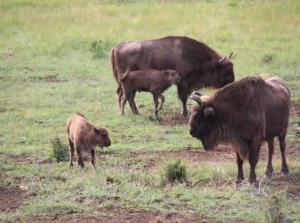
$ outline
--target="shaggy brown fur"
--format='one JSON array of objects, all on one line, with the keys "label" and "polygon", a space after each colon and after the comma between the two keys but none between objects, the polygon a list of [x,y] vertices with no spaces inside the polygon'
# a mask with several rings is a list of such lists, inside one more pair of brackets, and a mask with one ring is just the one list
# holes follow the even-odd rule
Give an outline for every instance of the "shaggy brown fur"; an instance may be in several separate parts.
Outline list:
[{"label": "shaggy brown fur", "polygon": [[[234,81],[233,65],[229,58],[229,55],[222,57],[219,54],[204,43],[195,40],[184,36],[170,36],[159,39],[147,40],[140,41],[122,42],[111,49],[111,61],[114,77],[118,84],[117,92],[119,97],[119,107],[121,111],[121,99],[123,94],[118,77],[127,70],[135,71],[136,70],[143,70],[154,69],[159,70],[172,69],[177,71],[181,77],[181,81],[177,84],[178,90],[178,96],[182,103],[182,114],[187,116],[187,110],[186,106],[187,98],[192,91],[202,87],[207,86],[219,88]],[[131,96],[128,99],[132,113],[138,113],[137,108]]]},{"label": "shaggy brown fur", "polygon": [[235,145],[237,154],[238,174],[238,182],[244,178],[242,168],[243,160],[248,158],[250,165],[250,181],[255,183],[256,179],[255,170],[262,141],[267,141],[269,146],[269,155],[268,166],[266,172],[267,176],[271,176],[273,169],[272,165],[273,143],[275,136],[279,139],[282,156],[282,173],[288,173],[288,169],[285,157],[285,138],[287,131],[289,118],[290,98],[290,93],[286,85],[280,78],[274,77],[265,80],[260,77],[247,77],[226,86],[219,90],[211,97],[201,97],[194,95],[193,99],[199,103],[192,108],[192,113],[189,122],[191,135],[201,140],[205,149],[210,150],[220,143],[230,143]]},{"label": "shaggy brown fur", "polygon": [[[144,91],[152,93],[155,106],[155,115],[158,119],[158,111],[161,109],[165,99],[162,93],[172,85],[177,83],[180,81],[180,77],[178,73],[174,70],[140,70],[138,71],[128,71],[120,75],[120,81],[123,93],[121,104],[121,114],[124,114],[124,108],[125,104],[129,97],[132,97],[133,102],[137,90],[138,91]],[[158,99],[162,100],[159,107]],[[137,112],[138,115],[138,109]]]},{"label": "shaggy brown fur", "polygon": [[111,144],[108,131],[104,128],[98,128],[89,122],[82,114],[78,113],[70,117],[67,122],[66,128],[68,136],[69,147],[70,155],[70,160],[69,167],[71,168],[73,165],[73,160],[74,152],[76,149],[78,163],[83,169],[84,165],[82,155],[82,151],[85,150],[89,151],[91,155],[91,162],[95,168],[95,146],[104,147],[109,147]]}]

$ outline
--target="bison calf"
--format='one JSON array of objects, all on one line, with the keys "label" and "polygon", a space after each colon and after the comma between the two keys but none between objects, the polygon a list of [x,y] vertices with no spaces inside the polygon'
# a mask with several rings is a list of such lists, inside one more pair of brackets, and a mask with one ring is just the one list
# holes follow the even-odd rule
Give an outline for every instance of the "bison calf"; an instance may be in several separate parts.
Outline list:
[{"label": "bison calf", "polygon": [[66,128],[68,135],[69,148],[70,156],[70,160],[69,167],[71,168],[73,165],[73,160],[74,152],[76,149],[78,163],[83,169],[84,165],[82,155],[83,150],[89,151],[91,155],[91,162],[95,169],[95,146],[104,147],[109,147],[111,144],[108,131],[104,128],[95,127],[93,124],[89,123],[87,119],[81,114],[77,113],[77,114],[72,116],[68,119]]},{"label": "bison calf", "polygon": [[[177,71],[173,70],[139,70],[137,71],[128,71],[120,75],[120,81],[123,93],[121,101],[121,114],[124,114],[124,107],[127,100],[133,106],[134,102],[134,98],[137,91],[143,91],[152,93],[155,106],[155,115],[158,119],[158,111],[161,109],[165,99],[162,93],[173,84],[179,83],[180,77]],[[161,102],[159,107],[158,97]],[[133,114],[139,114],[138,110]]]}]

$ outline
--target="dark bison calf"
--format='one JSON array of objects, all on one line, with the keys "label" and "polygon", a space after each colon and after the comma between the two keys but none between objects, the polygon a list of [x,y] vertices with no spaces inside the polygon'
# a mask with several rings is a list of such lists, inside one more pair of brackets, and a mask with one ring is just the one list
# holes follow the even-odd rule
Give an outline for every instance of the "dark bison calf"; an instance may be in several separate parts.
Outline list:
[{"label": "dark bison calf", "polygon": [[193,107],[189,122],[190,130],[191,135],[201,140],[205,150],[210,150],[220,143],[232,143],[236,148],[238,170],[237,183],[244,179],[242,164],[247,157],[250,164],[250,182],[256,182],[255,168],[257,163],[260,149],[262,141],[267,141],[269,152],[268,163],[266,171],[267,176],[271,176],[273,171],[272,162],[272,158],[274,147],[274,138],[278,137],[280,143],[280,147],[282,158],[282,173],[287,174],[288,168],[285,156],[285,147],[286,149],[285,139],[287,132],[289,118],[290,100],[290,92],[286,85],[281,79],[274,77],[265,80],[260,77],[248,77],[224,87],[219,90],[213,95],[209,97],[201,96],[195,91],[192,97],[198,104]]},{"label": "dark bison calf", "polygon": [[[158,119],[158,111],[161,109],[165,99],[162,93],[173,84],[177,84],[180,80],[179,74],[174,70],[139,70],[137,71],[128,71],[120,75],[120,81],[123,93],[121,101],[121,114],[124,114],[124,108],[125,104],[129,97],[132,97],[134,103],[134,98],[136,91],[144,91],[152,93],[155,106],[155,115]],[[158,98],[161,102],[159,107]],[[136,114],[139,114],[138,109]]]},{"label": "dark bison calf", "polygon": [[68,135],[69,148],[70,156],[70,160],[69,167],[71,168],[73,165],[73,160],[74,152],[76,149],[78,163],[83,169],[84,165],[82,155],[83,150],[89,151],[91,155],[91,162],[95,169],[95,146],[104,147],[109,147],[111,144],[108,131],[104,128],[96,127],[93,124],[89,123],[87,119],[81,114],[77,113],[77,114],[70,117],[67,122],[66,128]]}]

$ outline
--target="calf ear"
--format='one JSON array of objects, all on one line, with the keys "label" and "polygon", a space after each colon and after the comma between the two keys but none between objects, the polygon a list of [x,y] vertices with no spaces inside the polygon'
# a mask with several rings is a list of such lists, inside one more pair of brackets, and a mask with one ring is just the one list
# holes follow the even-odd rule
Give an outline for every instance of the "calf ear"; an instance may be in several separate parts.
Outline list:
[{"label": "calf ear", "polygon": [[212,107],[208,107],[204,109],[204,114],[205,118],[212,117],[215,115],[215,112],[213,108]]}]

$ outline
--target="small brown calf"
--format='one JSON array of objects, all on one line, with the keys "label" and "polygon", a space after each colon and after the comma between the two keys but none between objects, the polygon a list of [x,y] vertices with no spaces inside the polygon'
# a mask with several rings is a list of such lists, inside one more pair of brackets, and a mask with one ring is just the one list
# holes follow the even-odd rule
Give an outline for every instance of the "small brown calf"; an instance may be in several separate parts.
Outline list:
[{"label": "small brown calf", "polygon": [[82,114],[78,113],[70,117],[67,122],[66,128],[68,135],[69,149],[70,155],[70,159],[69,168],[73,167],[73,160],[74,152],[76,149],[78,165],[79,165],[84,169],[84,165],[82,157],[82,151],[85,150],[90,152],[91,156],[91,162],[95,169],[95,146],[104,147],[110,147],[111,143],[107,129],[95,127],[93,124],[89,123],[87,119],[86,119]]},{"label": "small brown calf", "polygon": [[[128,71],[120,75],[120,83],[122,88],[123,94],[121,101],[121,114],[124,115],[124,107],[127,99],[133,107],[134,102],[134,98],[137,91],[143,91],[152,93],[155,106],[155,115],[158,119],[158,112],[161,108],[166,98],[161,94],[173,84],[179,83],[180,77],[177,71],[173,70],[138,70],[136,71]],[[159,107],[158,97],[161,102]],[[135,114],[140,114],[137,109]]]}]

